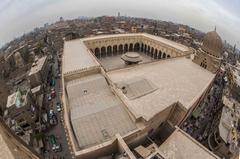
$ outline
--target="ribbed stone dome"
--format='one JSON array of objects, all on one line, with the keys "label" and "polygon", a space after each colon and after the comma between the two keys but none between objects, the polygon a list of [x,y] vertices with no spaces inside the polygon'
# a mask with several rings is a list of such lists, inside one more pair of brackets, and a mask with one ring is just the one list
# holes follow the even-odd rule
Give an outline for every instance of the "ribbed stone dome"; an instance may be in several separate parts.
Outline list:
[{"label": "ribbed stone dome", "polygon": [[212,55],[217,57],[221,57],[223,53],[223,46],[221,38],[217,33],[216,31],[211,31],[213,32],[208,32],[204,38],[203,43],[202,49],[208,53]]}]

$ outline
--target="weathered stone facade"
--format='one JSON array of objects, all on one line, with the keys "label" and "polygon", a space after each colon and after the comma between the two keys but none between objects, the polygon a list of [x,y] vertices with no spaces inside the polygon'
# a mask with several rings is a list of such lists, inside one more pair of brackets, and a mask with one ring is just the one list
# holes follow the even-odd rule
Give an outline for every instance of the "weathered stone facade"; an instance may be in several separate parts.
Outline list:
[{"label": "weathered stone facade", "polygon": [[202,67],[214,73],[219,69],[222,60],[223,50],[223,46],[222,41],[220,37],[217,33],[216,31],[208,32],[204,39],[202,48],[198,49],[194,57],[193,61]]}]

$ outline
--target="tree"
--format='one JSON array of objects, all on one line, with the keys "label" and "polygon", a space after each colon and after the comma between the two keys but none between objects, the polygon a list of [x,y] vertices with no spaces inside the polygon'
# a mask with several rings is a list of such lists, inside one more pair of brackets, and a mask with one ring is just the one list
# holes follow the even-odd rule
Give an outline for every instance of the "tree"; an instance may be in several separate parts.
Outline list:
[{"label": "tree", "polygon": [[37,47],[36,51],[37,50],[36,54],[42,53],[41,52],[42,48],[43,50],[44,44],[42,41],[39,41]]},{"label": "tree", "polygon": [[38,141],[45,138],[45,134],[44,134],[41,132],[40,132],[36,134],[35,133],[34,138]]},{"label": "tree", "polygon": [[10,67],[12,71],[16,70],[16,64],[14,59],[12,58],[14,57],[12,57],[8,59]]},{"label": "tree", "polygon": [[24,47],[22,53],[22,57],[25,63],[28,63],[30,60],[30,53],[28,48],[26,47]]}]

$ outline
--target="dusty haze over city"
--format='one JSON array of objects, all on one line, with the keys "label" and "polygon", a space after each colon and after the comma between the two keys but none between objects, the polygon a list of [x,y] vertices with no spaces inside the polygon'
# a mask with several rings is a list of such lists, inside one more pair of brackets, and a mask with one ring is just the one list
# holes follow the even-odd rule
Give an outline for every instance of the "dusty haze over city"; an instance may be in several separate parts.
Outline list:
[{"label": "dusty haze over city", "polygon": [[33,28],[41,26],[46,23],[51,23],[59,19],[60,15],[66,19],[72,19],[81,16],[117,15],[119,11],[123,16],[144,17],[151,18],[185,24],[205,32],[213,30],[214,26],[217,26],[217,30],[222,37],[232,44],[237,44],[238,48],[240,45],[240,38],[238,33],[240,32],[240,0],[230,0],[232,1],[224,0],[197,0],[193,1],[191,0],[171,0],[167,1],[161,0],[120,0],[116,1],[110,0],[46,0],[22,0],[20,1],[16,0],[0,0],[0,17],[1,21],[0,30],[1,28],[0,37],[0,46],[9,41],[19,36],[32,30]]}]

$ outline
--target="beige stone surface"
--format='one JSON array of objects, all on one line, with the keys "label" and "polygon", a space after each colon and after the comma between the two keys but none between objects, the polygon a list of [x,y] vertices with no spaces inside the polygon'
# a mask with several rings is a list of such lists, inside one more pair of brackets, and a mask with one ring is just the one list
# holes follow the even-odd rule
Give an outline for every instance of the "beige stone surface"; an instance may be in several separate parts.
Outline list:
[{"label": "beige stone surface", "polygon": [[14,157],[7,144],[3,138],[1,134],[0,135],[0,158],[5,159],[14,159]]},{"label": "beige stone surface", "polygon": [[187,134],[185,133],[181,130],[177,129],[177,130],[173,132],[173,133],[159,148],[161,152],[165,155],[167,159],[219,159],[219,157],[218,157],[211,152],[206,148],[199,143],[194,139]]},{"label": "beige stone surface", "polygon": [[[155,36],[145,33],[136,33],[134,34],[120,34],[104,35],[91,37],[87,38],[77,39],[69,41],[65,41],[64,43],[63,66],[63,74],[72,73],[81,70],[85,70],[92,67],[97,66],[99,66],[99,64],[90,50],[90,48],[93,52],[96,47],[98,47],[112,45],[122,42],[139,42],[144,41],[145,44],[150,43],[155,45],[158,44],[164,50],[161,50],[170,55],[171,53],[171,57],[175,57],[177,55],[179,56],[184,54],[190,51],[189,48],[183,45],[167,39],[161,37]],[[153,47],[152,45],[149,46]]]},{"label": "beige stone surface", "polygon": [[29,71],[29,76],[31,76],[31,75],[36,73],[40,71],[43,67],[47,59],[47,56],[45,56],[39,59],[35,62],[34,63],[31,68],[30,73]]},{"label": "beige stone surface", "polygon": [[65,41],[64,43],[64,47],[63,64],[62,63],[63,70],[63,74],[69,73],[75,71],[81,70],[96,66],[100,66],[99,65],[96,61],[91,53],[82,41],[81,39],[75,39],[77,40]]},{"label": "beige stone surface", "polygon": [[[110,70],[124,68],[129,66],[125,64],[125,63],[121,58],[122,54],[121,54],[114,56],[106,57],[99,59],[99,61],[105,70],[108,71]],[[144,53],[140,53],[141,57],[142,57],[142,61],[138,63],[140,64],[153,61],[155,59],[153,59],[145,54]]]},{"label": "beige stone surface", "polygon": [[130,33],[126,34],[118,34],[104,35],[96,36],[87,38],[83,38],[84,41],[94,40],[101,39],[111,38],[118,37],[127,37],[125,38],[130,37],[128,38],[136,36],[143,37],[143,36],[147,38],[155,40],[167,45],[171,46],[172,47],[180,50],[184,52],[185,51],[189,51],[188,47],[187,47],[183,45],[167,39],[157,36],[151,35],[152,34],[142,33],[133,33],[129,34]]},{"label": "beige stone surface", "polygon": [[67,91],[69,99],[72,126],[79,144],[80,148],[84,148],[96,145],[111,140],[118,132],[120,135],[124,135],[136,128],[135,124],[130,118],[126,111],[124,110],[123,105],[119,99],[111,92],[104,77],[98,73],[94,75],[86,76],[82,78],[72,81],[67,84]]},{"label": "beige stone surface", "polygon": [[192,105],[201,95],[209,85],[215,76],[216,75],[202,68],[193,62],[189,59],[183,57],[181,58],[177,58],[155,62],[147,64],[138,65],[134,67],[127,68],[108,72],[107,74],[113,82],[116,85],[120,84],[125,81],[126,82],[135,78],[143,78],[154,84],[158,89],[155,91],[135,99],[128,99],[122,92],[120,95],[127,103],[127,105],[136,117],[142,116],[147,120],[151,119],[154,115],[163,110],[175,102],[179,101],[188,110]]}]

